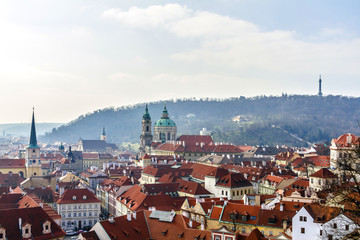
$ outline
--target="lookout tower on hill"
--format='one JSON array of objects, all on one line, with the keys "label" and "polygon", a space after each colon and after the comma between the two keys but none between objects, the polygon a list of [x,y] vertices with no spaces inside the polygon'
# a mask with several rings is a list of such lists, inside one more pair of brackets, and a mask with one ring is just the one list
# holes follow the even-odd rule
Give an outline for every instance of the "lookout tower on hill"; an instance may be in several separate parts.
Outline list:
[{"label": "lookout tower on hill", "polygon": [[321,74],[319,77],[319,89],[318,96],[321,97],[323,96],[322,89],[322,83]]}]

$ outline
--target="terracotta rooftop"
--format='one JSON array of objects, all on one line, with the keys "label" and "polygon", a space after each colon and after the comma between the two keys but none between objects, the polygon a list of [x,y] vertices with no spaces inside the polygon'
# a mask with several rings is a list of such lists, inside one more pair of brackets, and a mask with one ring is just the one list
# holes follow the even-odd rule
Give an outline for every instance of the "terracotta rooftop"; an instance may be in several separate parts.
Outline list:
[{"label": "terracotta rooftop", "polygon": [[24,168],[25,166],[25,159],[0,159],[0,168]]},{"label": "terracotta rooftop", "polygon": [[[46,213],[41,207],[35,207],[33,208],[25,208],[4,210],[0,210],[0,223],[2,227],[6,229],[6,233],[7,239],[23,239],[21,233],[19,230],[19,218],[21,218],[22,223],[27,223],[31,224],[31,229],[32,239],[38,240],[63,237],[66,235],[63,231]],[[46,221],[50,221],[51,225],[51,233],[47,234],[42,234],[43,228],[43,223]]]},{"label": "terracotta rooftop", "polygon": [[216,186],[219,186],[231,188],[237,188],[251,186],[253,185],[246,179],[244,177],[241,173],[236,173],[230,172],[230,173],[220,178],[219,179],[216,183]]},{"label": "terracotta rooftop", "polygon": [[98,199],[97,199],[95,195],[87,189],[67,189],[62,196],[57,202],[59,204],[65,204],[84,203],[93,203],[102,202]]},{"label": "terracotta rooftop", "polygon": [[322,178],[337,178],[337,176],[331,172],[331,171],[326,168],[323,168],[318,171],[309,176],[309,177]]}]

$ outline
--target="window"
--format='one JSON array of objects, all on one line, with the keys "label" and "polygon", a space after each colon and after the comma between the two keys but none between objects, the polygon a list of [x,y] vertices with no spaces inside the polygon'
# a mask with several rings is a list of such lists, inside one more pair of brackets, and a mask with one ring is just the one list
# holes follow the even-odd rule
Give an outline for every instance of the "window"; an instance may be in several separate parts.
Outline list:
[{"label": "window", "polygon": [[68,213],[68,217],[71,217],[71,213]]},{"label": "window", "polygon": [[244,228],[242,228],[242,233],[246,233],[246,229]]},{"label": "window", "polygon": [[77,217],[77,213],[76,212],[72,214],[74,215],[72,216]]},{"label": "window", "polygon": [[335,229],[337,228],[337,224],[335,222],[333,225],[334,230]]},{"label": "window", "polygon": [[84,217],[86,217],[87,216],[85,211],[84,213]]},{"label": "window", "polygon": [[301,233],[304,234],[305,234],[305,228],[301,228]]},{"label": "window", "polygon": [[93,216],[92,215],[92,212],[89,212],[89,217]]},{"label": "window", "polygon": [[349,230],[349,225],[345,225],[345,230]]},{"label": "window", "polygon": [[80,213],[79,211],[78,216],[81,217],[81,212]]},{"label": "window", "polygon": [[333,235],[328,235],[328,240],[333,240]]},{"label": "window", "polygon": [[215,236],[215,240],[221,240],[221,236]]},{"label": "window", "polygon": [[320,236],[324,235],[323,234],[323,230],[320,230]]},{"label": "window", "polygon": [[306,222],[307,221],[307,217],[305,216],[300,216],[300,221],[302,221]]},{"label": "window", "polygon": [[92,220],[89,220],[89,225],[92,226]]},{"label": "window", "polygon": [[29,229],[27,227],[25,230],[25,234],[28,234],[29,233]]}]

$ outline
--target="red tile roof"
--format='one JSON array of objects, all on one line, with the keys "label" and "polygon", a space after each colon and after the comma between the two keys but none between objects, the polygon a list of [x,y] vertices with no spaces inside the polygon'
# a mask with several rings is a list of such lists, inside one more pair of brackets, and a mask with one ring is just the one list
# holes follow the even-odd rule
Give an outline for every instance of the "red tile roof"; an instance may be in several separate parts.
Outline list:
[{"label": "red tile roof", "polygon": [[338,177],[326,168],[324,168],[320,169],[320,170],[316,172],[311,175],[310,176],[310,177],[323,178],[336,178]]},{"label": "red tile roof", "polygon": [[197,195],[210,195],[211,193],[198,183],[194,182],[187,181],[185,180],[179,179],[175,182],[179,183],[178,190],[178,191],[183,192],[188,194]]},{"label": "red tile roof", "polygon": [[325,206],[321,206],[317,204],[307,204],[309,205],[305,205],[304,207],[309,213],[313,218],[315,223],[316,222],[320,223],[322,222],[326,222],[338,216],[341,210],[340,208],[330,207]]},{"label": "red tile roof", "polygon": [[223,207],[217,206],[213,206],[213,207],[210,214],[209,219],[214,219],[219,220],[223,209]]},{"label": "red tile roof", "polygon": [[246,179],[244,177],[241,173],[236,173],[230,172],[230,173],[220,178],[219,179],[216,184],[216,186],[219,186],[231,188],[237,188],[251,186],[253,185]]},{"label": "red tile roof", "polygon": [[24,179],[18,174],[13,173],[9,174],[2,174],[0,171],[0,186],[8,187],[7,186],[13,187],[20,186],[20,183],[24,181]]},{"label": "red tile roof", "polygon": [[0,168],[24,168],[25,166],[25,159],[0,159]]},{"label": "red tile roof", "polygon": [[177,174],[178,176],[185,177],[190,175],[193,170],[188,168],[171,168],[171,166],[169,165],[150,165],[145,167],[142,173],[156,177],[160,177],[164,175],[164,174],[171,173]]},{"label": "red tile roof", "polygon": [[[84,203],[94,203],[101,202],[100,200],[96,198],[96,197],[92,192],[87,189],[67,189],[62,196],[60,200],[57,201],[58,204],[65,204]],[[75,200],[74,198],[75,196]]]},{"label": "red tile roof", "polygon": [[355,136],[354,134],[348,133],[342,135],[336,139],[333,139],[332,142],[338,147],[351,147],[351,146],[359,141],[359,137]]},{"label": "red tile roof", "polygon": [[[23,224],[27,223],[31,224],[31,229],[32,239],[38,240],[54,238],[63,237],[66,235],[63,231],[46,213],[41,207],[35,207],[33,208],[25,208],[5,210],[0,210],[0,225],[6,229],[6,233],[7,239],[23,239],[21,233],[19,229],[19,218],[21,218]],[[50,221],[51,225],[51,233],[47,234],[42,234],[43,228],[43,223],[46,221]]]},{"label": "red tile roof", "polygon": [[169,211],[174,210],[180,210],[182,203],[180,204],[177,203],[174,198],[173,198],[168,195],[148,195],[143,192],[141,186],[135,185],[122,194],[118,199],[124,204],[132,211],[146,210],[150,207],[154,207],[159,210]]},{"label": "red tile roof", "polygon": [[179,141],[185,141],[185,144],[188,145],[196,145],[196,143],[205,143],[203,144],[208,145],[214,142],[211,136],[209,135],[182,135],[176,140]]},{"label": "red tile roof", "polygon": [[280,210],[280,205],[282,205],[284,211],[291,211],[296,212],[300,210],[305,204],[306,203],[300,202],[294,202],[286,201],[282,201],[279,203],[275,205],[274,210]]},{"label": "red tile roof", "polygon": [[162,194],[177,193],[179,187],[179,183],[159,183],[157,184],[144,184],[143,187],[143,192],[146,193],[153,195],[154,194]]},{"label": "red tile roof", "polygon": [[[229,202],[224,206],[224,208],[221,215],[221,221],[233,222],[233,221],[230,217],[230,213],[234,213],[238,214],[238,218],[235,222],[246,224],[256,225],[261,208],[260,206],[243,205],[241,204]],[[244,216],[244,220],[242,217],[240,216]]]},{"label": "red tile roof", "polygon": [[304,161],[318,167],[326,167],[326,168],[330,167],[330,156],[322,156],[318,155],[318,156],[305,157],[303,161]]}]

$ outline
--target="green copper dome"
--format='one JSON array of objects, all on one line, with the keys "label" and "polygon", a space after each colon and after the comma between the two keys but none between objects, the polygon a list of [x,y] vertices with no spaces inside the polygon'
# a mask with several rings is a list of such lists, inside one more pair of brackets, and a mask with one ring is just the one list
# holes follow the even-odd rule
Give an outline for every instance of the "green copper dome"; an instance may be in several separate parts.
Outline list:
[{"label": "green copper dome", "polygon": [[169,118],[167,109],[166,108],[166,104],[165,104],[163,112],[161,119],[157,120],[155,124],[155,127],[160,127],[158,126],[165,127],[176,127],[176,125],[174,121]]},{"label": "green copper dome", "polygon": [[163,127],[176,127],[176,125],[174,121],[170,119],[160,119],[156,121],[155,126],[158,127],[156,126]]}]

